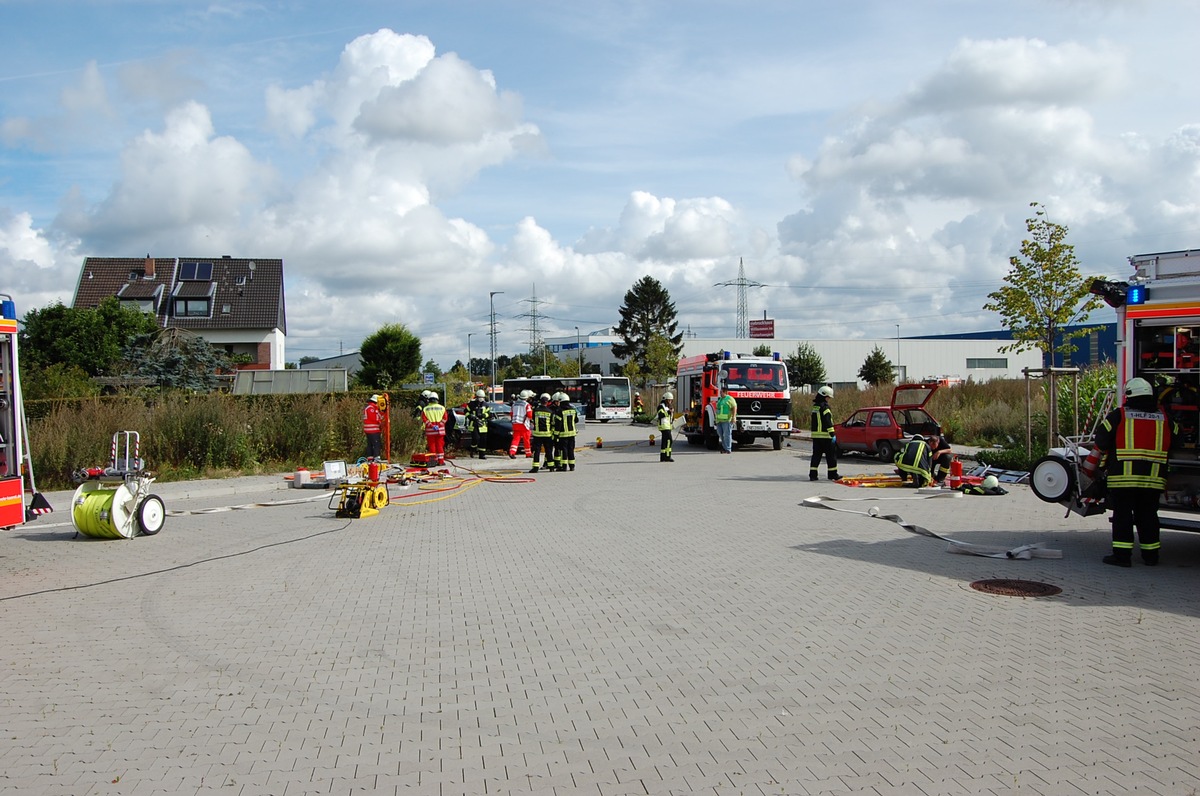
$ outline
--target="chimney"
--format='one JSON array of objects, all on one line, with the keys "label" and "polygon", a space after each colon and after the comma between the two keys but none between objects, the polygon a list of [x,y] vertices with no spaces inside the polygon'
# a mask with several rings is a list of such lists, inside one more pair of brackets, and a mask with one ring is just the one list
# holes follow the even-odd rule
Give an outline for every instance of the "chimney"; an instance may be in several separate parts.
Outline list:
[{"label": "chimney", "polygon": [[148,253],[146,256],[144,266],[144,279],[155,279],[155,260]]}]

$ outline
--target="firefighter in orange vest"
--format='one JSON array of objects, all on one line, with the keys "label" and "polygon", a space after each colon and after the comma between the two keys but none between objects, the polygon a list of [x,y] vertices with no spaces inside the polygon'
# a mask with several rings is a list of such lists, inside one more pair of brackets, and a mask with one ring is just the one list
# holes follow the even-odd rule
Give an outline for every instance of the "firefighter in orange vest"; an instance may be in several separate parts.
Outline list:
[{"label": "firefighter in orange vest", "polygon": [[1108,502],[1112,512],[1112,553],[1103,558],[1103,563],[1121,567],[1131,567],[1135,525],[1144,565],[1155,566],[1159,563],[1160,543],[1159,502],[1166,485],[1168,451],[1171,444],[1172,428],[1156,399],[1151,384],[1141,377],[1128,380],[1125,389],[1125,405],[1109,413],[1096,431],[1096,446],[1106,453]]},{"label": "firefighter in orange vest", "polygon": [[382,429],[383,411],[380,406],[381,398],[380,394],[375,394],[370,397],[368,404],[364,408],[362,415],[363,430],[367,440],[366,455],[368,459],[379,458],[382,451]]},{"label": "firefighter in orange vest", "polygon": [[421,411],[421,418],[423,423],[427,447],[427,452],[432,458],[426,464],[444,464],[445,438],[447,409],[440,402],[436,393],[430,391],[425,394],[426,402]]}]

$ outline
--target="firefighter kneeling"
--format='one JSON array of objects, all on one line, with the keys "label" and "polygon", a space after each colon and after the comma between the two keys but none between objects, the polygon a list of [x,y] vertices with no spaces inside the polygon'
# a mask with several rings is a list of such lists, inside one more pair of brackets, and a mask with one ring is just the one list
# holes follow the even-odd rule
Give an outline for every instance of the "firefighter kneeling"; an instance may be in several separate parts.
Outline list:
[{"label": "firefighter kneeling", "polygon": [[914,435],[895,459],[897,473],[904,482],[911,476],[915,487],[920,488],[929,485],[932,481],[932,459],[930,449],[921,435]]}]

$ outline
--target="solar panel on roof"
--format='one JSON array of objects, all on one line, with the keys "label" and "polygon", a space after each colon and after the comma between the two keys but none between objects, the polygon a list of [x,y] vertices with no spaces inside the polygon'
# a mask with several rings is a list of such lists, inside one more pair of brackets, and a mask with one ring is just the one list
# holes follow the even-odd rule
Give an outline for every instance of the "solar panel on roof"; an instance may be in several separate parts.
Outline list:
[{"label": "solar panel on roof", "polygon": [[187,281],[211,281],[213,265],[211,262],[180,262],[180,280]]},{"label": "solar panel on roof", "polygon": [[196,277],[196,271],[197,263],[193,262],[182,262],[180,265],[180,273],[179,278],[182,280],[194,280]]}]

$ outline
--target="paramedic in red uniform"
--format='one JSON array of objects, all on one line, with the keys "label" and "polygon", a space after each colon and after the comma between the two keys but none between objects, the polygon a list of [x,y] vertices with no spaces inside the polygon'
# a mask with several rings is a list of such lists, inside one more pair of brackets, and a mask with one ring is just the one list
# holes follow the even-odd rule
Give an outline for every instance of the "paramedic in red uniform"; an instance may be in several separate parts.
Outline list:
[{"label": "paramedic in red uniform", "polygon": [[373,394],[363,411],[362,418],[363,430],[367,440],[366,457],[378,459],[382,451],[382,412],[379,407],[380,394]]},{"label": "paramedic in red uniform", "polygon": [[440,402],[436,393],[430,393],[427,402],[421,411],[421,417],[424,427],[427,449],[430,459],[426,464],[436,464],[440,465],[445,463],[444,452],[447,410]]},{"label": "paramedic in red uniform", "polygon": [[512,403],[511,419],[513,432],[508,454],[510,459],[515,459],[519,448],[523,448],[525,457],[530,459],[533,455],[531,444],[532,408],[528,401],[534,394],[529,390],[522,390]]},{"label": "paramedic in red uniform", "polygon": [[1125,386],[1125,404],[1108,414],[1096,432],[1097,447],[1106,453],[1108,502],[1112,512],[1112,553],[1103,558],[1103,563],[1121,567],[1131,567],[1135,525],[1143,563],[1155,567],[1159,562],[1160,545],[1159,502],[1166,485],[1168,452],[1171,444],[1172,428],[1154,395],[1152,386],[1144,378],[1132,378]]}]

